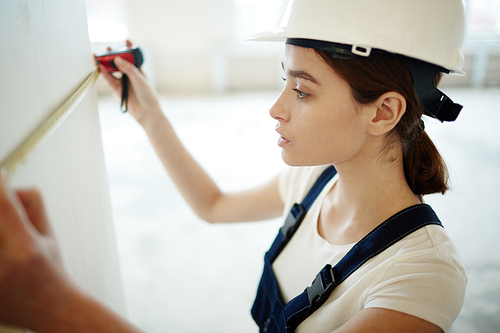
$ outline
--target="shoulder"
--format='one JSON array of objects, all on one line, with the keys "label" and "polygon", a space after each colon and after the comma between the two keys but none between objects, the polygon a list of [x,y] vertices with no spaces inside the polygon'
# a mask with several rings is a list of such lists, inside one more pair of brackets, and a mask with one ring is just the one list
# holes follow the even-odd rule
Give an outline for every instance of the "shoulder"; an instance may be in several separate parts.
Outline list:
[{"label": "shoulder", "polygon": [[[418,318],[436,325],[448,333],[460,311],[464,300],[467,278],[458,252],[444,229],[436,225],[430,225],[417,230],[399,241],[366,262],[335,288],[325,304],[299,326],[301,332],[321,331],[317,327],[325,328],[322,332],[329,332],[343,325],[360,312],[367,313],[366,309],[390,310]],[[331,247],[339,251],[334,260],[329,262],[333,266],[350,249],[347,247]],[[376,310],[377,315],[382,312]]]},{"label": "shoulder", "polygon": [[415,231],[399,241],[388,249],[389,250],[385,257],[387,261],[394,264],[397,263],[401,265],[415,263],[424,263],[428,266],[434,266],[434,263],[440,263],[439,267],[433,267],[433,270],[442,270],[445,263],[451,266],[456,270],[465,273],[465,271],[458,251],[453,242],[443,227],[436,225],[428,225]]},{"label": "shoulder", "polygon": [[398,311],[424,319],[441,327],[446,333],[460,312],[464,299],[467,280],[465,270],[457,250],[450,238],[441,226],[431,225],[418,230],[396,243],[378,258],[378,265],[381,269],[377,280],[367,292],[365,304],[365,308],[383,308]]}]

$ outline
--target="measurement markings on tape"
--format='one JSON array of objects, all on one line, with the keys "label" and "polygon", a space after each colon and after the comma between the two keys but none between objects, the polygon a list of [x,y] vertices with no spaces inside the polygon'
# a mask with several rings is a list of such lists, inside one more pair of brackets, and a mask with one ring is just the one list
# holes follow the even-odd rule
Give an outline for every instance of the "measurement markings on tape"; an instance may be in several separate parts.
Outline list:
[{"label": "measurement markings on tape", "polygon": [[7,156],[0,164],[0,170],[6,172],[10,175],[14,174],[19,165],[23,163],[29,154],[37,148],[44,140],[48,139],[67,118],[83,99],[86,95],[97,79],[99,75],[99,70],[96,68],[70,98],[59,108],[50,113],[45,120],[28,135],[26,139]]}]

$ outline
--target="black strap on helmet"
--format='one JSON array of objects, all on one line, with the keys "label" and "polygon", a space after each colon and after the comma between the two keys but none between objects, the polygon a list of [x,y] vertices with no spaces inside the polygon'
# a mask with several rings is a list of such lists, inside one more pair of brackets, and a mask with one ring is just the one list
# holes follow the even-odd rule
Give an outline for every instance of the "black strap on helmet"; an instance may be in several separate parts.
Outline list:
[{"label": "black strap on helmet", "polygon": [[[414,83],[416,93],[420,101],[426,115],[437,119],[442,122],[446,121],[450,122],[456,120],[463,107],[459,104],[455,103],[435,86],[434,81],[437,74],[441,72],[448,74],[449,70],[433,64],[398,54],[394,54],[403,61],[409,70]],[[362,59],[364,57],[352,52],[352,45],[307,39],[294,38],[290,38],[285,42],[288,44],[330,52],[332,53],[332,57],[338,59]],[[366,54],[381,53],[390,53],[379,49],[372,49]],[[365,51],[360,50],[362,54]]]},{"label": "black strap on helmet", "polygon": [[404,56],[398,55],[408,68],[412,76],[414,83],[416,92],[424,109],[426,115],[430,116],[439,120],[442,122],[446,121],[450,122],[455,121],[463,107],[459,104],[455,103],[435,86],[434,81],[437,74],[441,72],[448,74],[448,70],[442,67],[412,58]]}]

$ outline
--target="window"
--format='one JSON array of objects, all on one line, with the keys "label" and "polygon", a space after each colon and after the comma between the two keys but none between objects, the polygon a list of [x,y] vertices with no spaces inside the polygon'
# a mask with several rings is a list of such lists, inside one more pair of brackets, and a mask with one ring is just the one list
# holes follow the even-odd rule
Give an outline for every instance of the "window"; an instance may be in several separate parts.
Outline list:
[{"label": "window", "polygon": [[468,25],[468,34],[500,34],[500,0],[467,0],[466,4]]},{"label": "window", "polygon": [[126,20],[126,16],[124,0],[85,0],[87,9],[88,25],[90,42],[94,44],[97,43],[104,43],[123,42],[128,36],[128,30]]}]

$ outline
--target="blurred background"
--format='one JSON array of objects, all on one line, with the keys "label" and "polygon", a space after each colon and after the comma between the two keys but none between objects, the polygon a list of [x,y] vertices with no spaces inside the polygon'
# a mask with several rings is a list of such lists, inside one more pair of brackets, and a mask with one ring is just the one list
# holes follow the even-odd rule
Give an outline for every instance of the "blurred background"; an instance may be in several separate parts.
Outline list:
[{"label": "blurred background", "polygon": [[[271,178],[284,167],[276,141],[275,124],[268,111],[282,87],[281,73],[282,43],[260,43],[244,42],[245,37],[275,26],[286,2],[282,0],[194,0],[190,1],[128,0],[86,0],[90,35],[94,54],[104,52],[106,46],[121,47],[128,37],[145,51],[144,70],[160,92],[163,109],[187,147],[224,190],[231,191],[254,185]],[[143,131],[130,116],[121,114],[118,100],[110,96],[104,82],[99,82],[99,107],[114,219],[129,318],[146,332],[257,332],[249,313],[262,267],[262,258],[282,223],[280,219],[231,225],[209,225],[199,220],[184,202],[162,168]],[[467,0],[466,4],[468,19],[465,76],[446,76],[440,87],[455,101],[465,106],[457,122],[443,124],[426,118],[426,129],[444,156],[450,168],[453,191],[443,196],[430,196],[425,199],[434,207],[459,249],[468,273],[469,283],[464,307],[453,328],[453,333],[500,332],[500,246],[497,239],[500,234],[500,204],[497,190],[500,186],[500,0]]]}]

